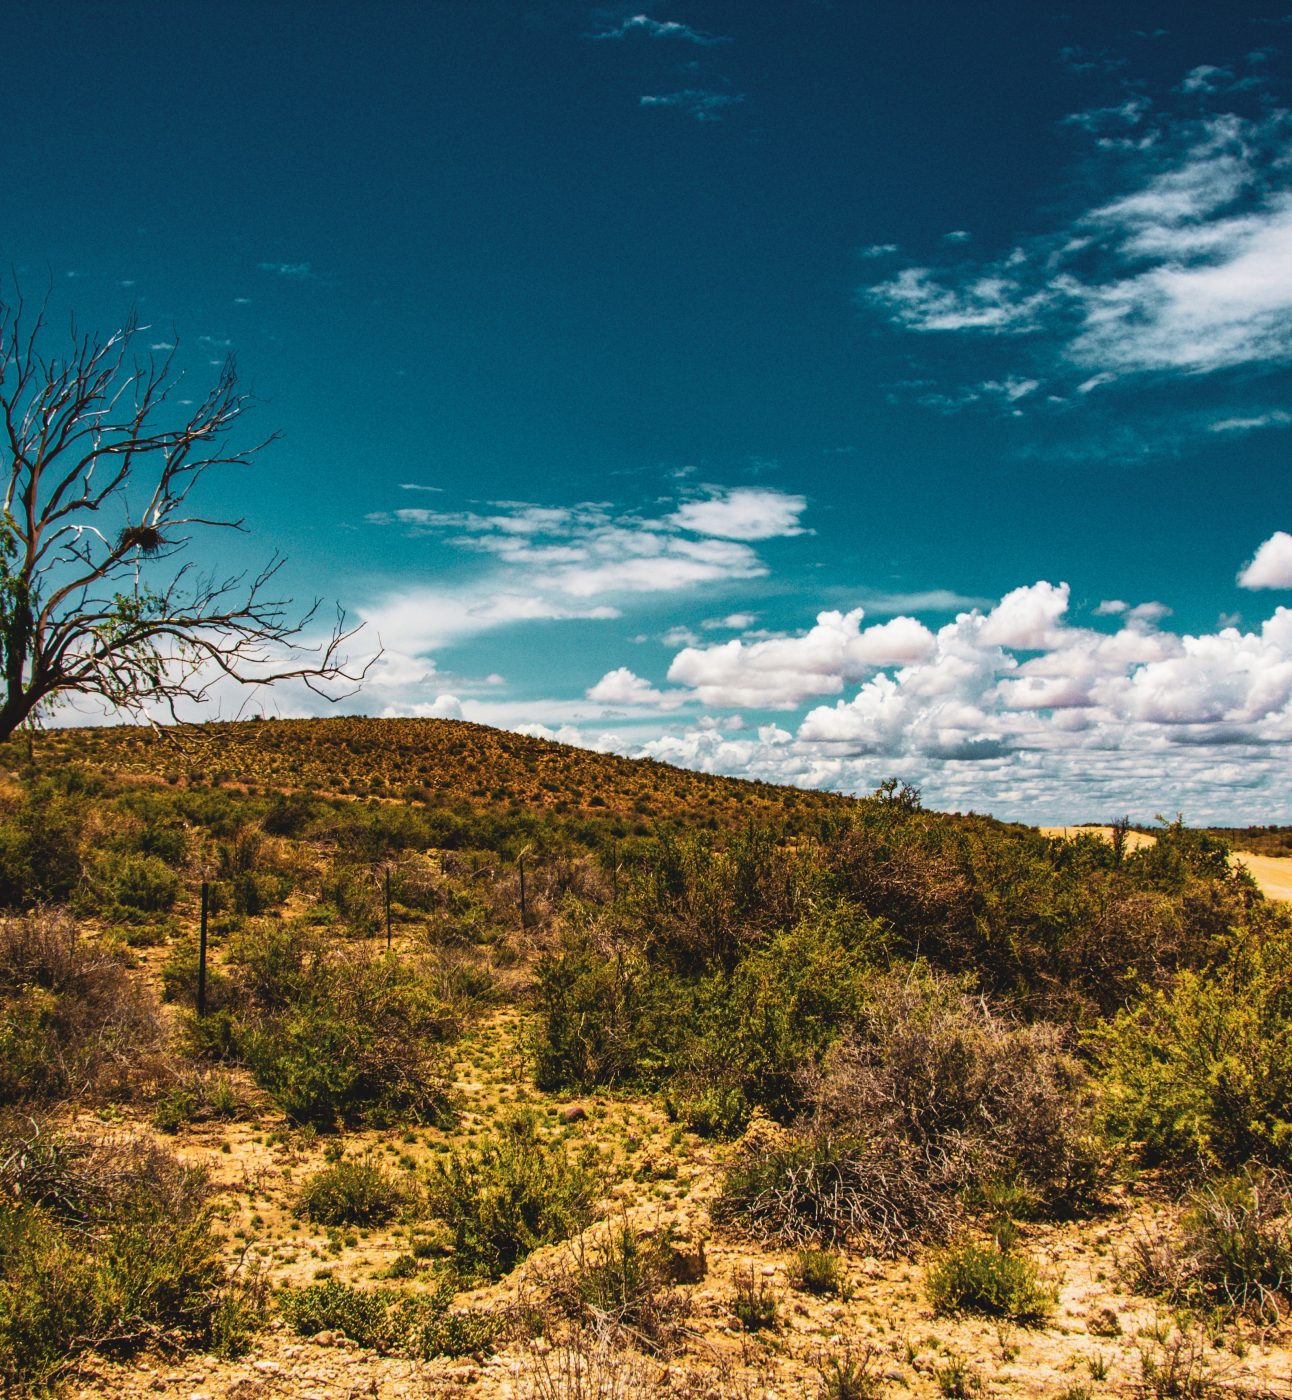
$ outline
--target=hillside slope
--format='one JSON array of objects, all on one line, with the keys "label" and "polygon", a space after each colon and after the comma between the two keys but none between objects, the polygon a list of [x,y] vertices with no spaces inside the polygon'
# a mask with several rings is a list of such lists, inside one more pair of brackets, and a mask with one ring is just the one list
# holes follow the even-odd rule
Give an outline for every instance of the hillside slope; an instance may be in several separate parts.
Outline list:
[{"label": "hillside slope", "polygon": [[[629,759],[455,720],[342,717],[324,719],[221,722],[156,731],[136,726],[55,729],[33,736],[30,753],[38,768],[73,761],[91,769],[159,780],[174,786],[218,784],[441,802],[538,806],[563,813],[618,817],[627,822],[675,817],[695,826],[723,826],[750,819],[783,822],[851,806],[851,798],[750,781],[705,775],[644,759]],[[10,742],[1,754],[5,767],[16,768],[29,760],[26,738]]]}]

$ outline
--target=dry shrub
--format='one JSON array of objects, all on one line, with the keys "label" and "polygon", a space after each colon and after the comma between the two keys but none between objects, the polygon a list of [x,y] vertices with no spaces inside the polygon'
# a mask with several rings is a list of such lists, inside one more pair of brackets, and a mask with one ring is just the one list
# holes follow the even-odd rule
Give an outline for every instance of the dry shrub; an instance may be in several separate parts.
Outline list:
[{"label": "dry shrub", "polygon": [[809,1127],[771,1142],[742,1140],[726,1169],[721,1192],[711,1209],[716,1223],[779,1245],[859,1243],[874,1253],[889,1257],[906,1252],[914,1242],[941,1237],[950,1222],[951,1210],[947,1196],[921,1171],[906,1142],[885,1136],[855,1137]]},{"label": "dry shrub", "polygon": [[625,1346],[617,1329],[604,1324],[576,1329],[569,1337],[554,1346],[540,1339],[530,1343],[524,1354],[517,1392],[526,1400],[654,1400],[666,1382],[660,1366]]},{"label": "dry shrub", "polygon": [[543,1282],[550,1298],[564,1314],[582,1324],[619,1333],[623,1341],[652,1353],[666,1352],[676,1342],[691,1311],[690,1296],[675,1284],[675,1257],[672,1232],[667,1227],[648,1231],[638,1228],[625,1218],[580,1235],[549,1269]]},{"label": "dry shrub", "polygon": [[45,1389],[89,1351],[126,1356],[144,1347],[175,1353],[195,1348],[229,1355],[241,1351],[262,1319],[265,1303],[263,1281],[256,1275],[232,1278],[224,1265],[209,1182],[204,1171],[185,1166],[155,1144],[134,1137],[93,1140],[59,1137],[38,1121],[11,1116],[0,1123],[0,1379],[0,1392],[18,1394]]},{"label": "dry shrub", "polygon": [[887,1136],[906,1146],[933,1189],[973,1187],[1000,1180],[1024,1184],[1050,1207],[1069,1208],[1086,1204],[1096,1185],[1103,1159],[1093,1128],[1093,1102],[1083,1069],[1066,1048],[1064,1032],[1052,1025],[1012,1025],[950,979],[937,978],[917,968],[905,974],[888,974],[873,985],[861,1027],[832,1050],[821,1073],[807,1086],[818,1124],[840,1133]]},{"label": "dry shrub", "polygon": [[802,1079],[808,1113],[792,1132],[768,1140],[760,1133],[747,1134],[729,1163],[714,1217],[727,1225],[785,1244],[861,1242],[874,1252],[892,1256],[945,1233],[967,1195],[1000,1194],[1003,1182],[1015,1198],[1059,1209],[1085,1203],[1095,1187],[1101,1158],[1090,1127],[1092,1109],[1081,1071],[1052,1026],[1011,1026],[954,982],[914,968],[907,975],[887,974],[872,982],[858,1030],[830,1050],[822,1067]]},{"label": "dry shrub", "polygon": [[45,1102],[71,1098],[119,1099],[152,1086],[167,1073],[163,1026],[155,999],[130,972],[119,952],[83,938],[72,920],[62,911],[45,910],[0,922],[0,1103]]},{"label": "dry shrub", "polygon": [[1292,1184],[1285,1173],[1250,1166],[1239,1176],[1208,1181],[1190,1193],[1175,1229],[1147,1228],[1135,1239],[1124,1267],[1130,1281],[1138,1291],[1180,1303],[1213,1307],[1275,1321],[1292,1305]]}]

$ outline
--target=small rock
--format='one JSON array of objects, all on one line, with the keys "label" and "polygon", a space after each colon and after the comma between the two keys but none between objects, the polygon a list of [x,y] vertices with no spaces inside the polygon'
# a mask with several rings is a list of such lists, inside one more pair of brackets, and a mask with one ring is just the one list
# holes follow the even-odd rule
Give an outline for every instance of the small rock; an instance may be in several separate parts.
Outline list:
[{"label": "small rock", "polygon": [[586,1108],[581,1104],[570,1104],[560,1112],[560,1119],[565,1123],[570,1124],[583,1121],[588,1117]]},{"label": "small rock", "polygon": [[269,1360],[260,1360],[253,1363],[253,1369],[264,1374],[276,1374],[280,1373],[282,1369],[281,1365],[276,1362]]}]

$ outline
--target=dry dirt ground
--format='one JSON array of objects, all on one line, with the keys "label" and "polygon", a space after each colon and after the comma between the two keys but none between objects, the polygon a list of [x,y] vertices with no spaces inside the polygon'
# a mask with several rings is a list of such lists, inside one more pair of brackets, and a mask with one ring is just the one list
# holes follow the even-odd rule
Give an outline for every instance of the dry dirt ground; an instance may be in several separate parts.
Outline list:
[{"label": "dry dirt ground", "polygon": [[[1235,852],[1230,856],[1231,864],[1246,867],[1268,899],[1292,900],[1292,858],[1265,856],[1248,852]],[[1082,834],[1096,835],[1110,841],[1112,837],[1112,828],[1092,826],[1039,828],[1043,835],[1066,838]],[[1135,849],[1154,844],[1156,838],[1150,834],[1132,831],[1127,834],[1130,848]]]},{"label": "dry dirt ground", "polygon": [[[606,1180],[603,1218],[624,1216],[647,1228],[673,1225],[693,1250],[703,1241],[707,1272],[682,1292],[689,1305],[685,1335],[672,1353],[652,1358],[611,1343],[574,1357],[560,1335],[510,1339],[482,1360],[417,1361],[378,1356],[335,1334],[301,1338],[275,1322],[242,1360],[143,1358],[127,1366],[94,1361],[72,1380],[71,1393],[87,1397],[175,1396],[180,1400],[328,1400],[332,1397],[461,1397],[465,1400],[630,1400],[657,1395],[765,1400],[785,1398],[1043,1396],[1079,1400],[1107,1394],[1292,1396],[1292,1356],[1285,1331],[1248,1326],[1222,1328],[1179,1315],[1126,1289],[1121,1267],[1137,1240],[1170,1207],[1114,1192],[1102,1214],[1074,1223],[1025,1225],[1019,1246],[1040,1262],[1058,1292],[1058,1306],[1047,1324],[1029,1329],[975,1317],[936,1317],[924,1295],[924,1259],[890,1261],[846,1253],[847,1297],[818,1299],[791,1286],[791,1252],[766,1250],[712,1232],[707,1215],[724,1149],[680,1130],[650,1101],[605,1094],[570,1102],[544,1096],[532,1087],[519,1015],[507,1008],[477,1027],[461,1048],[458,1085],[466,1112],[451,1136],[434,1130],[354,1134],[345,1139],[347,1154],[371,1154],[391,1171],[415,1179],[419,1168],[450,1144],[488,1135],[502,1114],[524,1105],[537,1110],[546,1134]],[[375,1284],[392,1260],[409,1252],[411,1225],[332,1231],[311,1226],[292,1210],[302,1179],[324,1163],[324,1140],[282,1132],[282,1119],[267,1112],[240,1122],[186,1128],[169,1141],[186,1160],[206,1165],[222,1188],[231,1256],[262,1264],[274,1285],[332,1276],[355,1285]],[[458,1303],[506,1309],[538,1300],[575,1245],[542,1250],[502,1283],[460,1298]],[[737,1278],[749,1274],[777,1299],[777,1325],[751,1335],[733,1314]],[[831,1392],[822,1388],[821,1368],[846,1354],[866,1355],[875,1390]],[[1144,1389],[1145,1357],[1160,1364],[1175,1354],[1182,1389]]]}]

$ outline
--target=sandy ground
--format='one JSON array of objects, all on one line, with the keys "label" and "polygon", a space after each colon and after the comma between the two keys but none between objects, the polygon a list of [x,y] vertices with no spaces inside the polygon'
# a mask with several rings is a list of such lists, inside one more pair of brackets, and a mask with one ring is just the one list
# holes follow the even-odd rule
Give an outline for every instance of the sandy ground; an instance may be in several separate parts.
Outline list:
[{"label": "sandy ground", "polygon": [[[1245,866],[1268,899],[1292,900],[1292,858],[1271,857],[1245,852],[1235,852],[1231,857],[1231,864]],[[1096,835],[1111,841],[1112,831],[1110,827],[1087,826],[1069,827],[1041,827],[1042,834],[1059,838],[1069,838],[1084,834]],[[1134,850],[1153,843],[1157,839],[1150,834],[1132,831],[1128,835],[1128,844]]]}]

